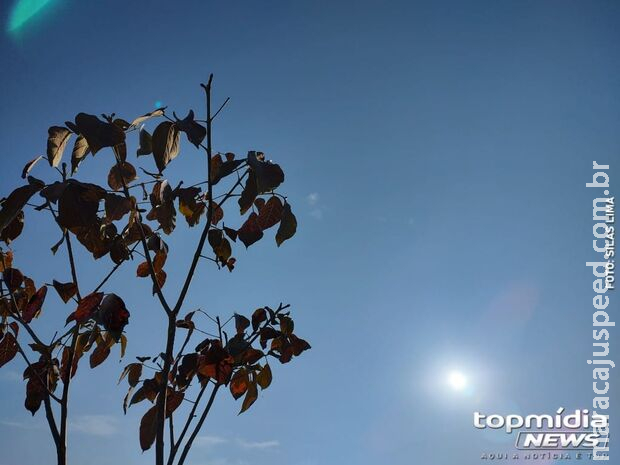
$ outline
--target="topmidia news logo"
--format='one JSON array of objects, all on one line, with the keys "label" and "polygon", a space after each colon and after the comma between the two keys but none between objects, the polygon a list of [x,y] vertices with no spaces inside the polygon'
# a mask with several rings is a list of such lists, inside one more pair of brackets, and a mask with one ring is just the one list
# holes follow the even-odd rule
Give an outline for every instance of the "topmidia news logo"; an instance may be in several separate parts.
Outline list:
[{"label": "topmidia news logo", "polygon": [[479,429],[503,429],[506,434],[512,434],[516,432],[515,448],[521,450],[589,450],[599,447],[604,446],[607,440],[608,417],[594,412],[590,414],[589,409],[577,410],[567,415],[564,408],[559,408],[554,415],[542,414],[522,416],[514,414],[505,415],[486,415],[475,411],[473,421],[475,427]]}]

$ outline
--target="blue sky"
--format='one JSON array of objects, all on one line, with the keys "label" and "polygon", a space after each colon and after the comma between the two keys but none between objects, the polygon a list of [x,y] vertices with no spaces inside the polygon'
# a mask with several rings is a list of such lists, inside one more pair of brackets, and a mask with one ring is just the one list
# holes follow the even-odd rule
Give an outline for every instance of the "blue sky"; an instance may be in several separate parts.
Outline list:
[{"label": "blue sky", "polygon": [[[232,276],[203,265],[188,299],[187,311],[199,306],[222,316],[282,301],[292,303],[298,328],[314,347],[292,365],[275,367],[275,382],[248,413],[237,418],[238,405],[224,396],[217,402],[190,465],[230,465],[280,463],[290,465],[475,464],[482,452],[511,448],[502,435],[486,435],[472,428],[473,410],[527,414],[588,407],[591,401],[591,342],[592,278],[584,263],[597,257],[591,249],[591,192],[587,188],[593,160],[612,163],[612,187],[618,176],[620,106],[619,3],[610,1],[484,1],[462,2],[377,1],[97,2],[51,1],[18,33],[3,32],[0,47],[3,65],[0,136],[3,145],[0,181],[4,194],[18,185],[22,164],[44,151],[48,126],[70,119],[78,112],[115,113],[129,119],[153,108],[157,100],[180,113],[203,108],[199,84],[214,72],[216,99],[232,98],[215,127],[215,149],[225,151],[263,150],[286,169],[285,190],[299,219],[299,234],[278,251],[270,238],[237,255],[239,262]],[[123,365],[111,357],[104,366],[78,378],[73,387],[72,464],[152,463],[152,452],[140,453],[136,429],[143,407],[132,408],[124,419],[121,406],[126,387],[114,385]],[[41,412],[32,419],[22,407],[21,365],[15,361],[0,370],[0,465],[47,463],[51,450]],[[131,312],[128,357],[159,351],[154,335],[162,333],[162,319],[154,300],[143,297],[149,285],[133,280],[130,266],[105,289],[123,295]],[[38,280],[67,280],[64,262],[47,254],[58,233],[28,223],[23,237],[15,245],[18,264]],[[172,173],[183,177],[201,165],[198,153],[186,146]],[[471,380],[467,392],[452,392],[445,387],[446,372],[458,368]],[[169,241],[182,264],[189,260],[191,229]],[[48,305],[39,324],[49,330],[69,313],[65,307]],[[110,161],[99,155],[80,175],[87,179],[108,170]],[[106,273],[106,262],[79,265],[92,283]],[[169,273],[168,292],[178,287],[182,271]],[[3,24],[8,25],[12,1],[1,6]]]}]

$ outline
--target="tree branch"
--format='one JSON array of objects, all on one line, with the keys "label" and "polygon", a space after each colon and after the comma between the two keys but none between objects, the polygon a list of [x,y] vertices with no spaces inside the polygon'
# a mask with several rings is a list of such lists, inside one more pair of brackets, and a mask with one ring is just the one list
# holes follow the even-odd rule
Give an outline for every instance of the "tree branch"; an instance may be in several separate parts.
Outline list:
[{"label": "tree branch", "polygon": [[183,465],[188,454],[192,446],[193,442],[198,434],[205,420],[209,413],[213,403],[216,395],[221,385],[217,383],[214,387],[207,404],[200,418],[188,440],[184,448],[177,465]]}]

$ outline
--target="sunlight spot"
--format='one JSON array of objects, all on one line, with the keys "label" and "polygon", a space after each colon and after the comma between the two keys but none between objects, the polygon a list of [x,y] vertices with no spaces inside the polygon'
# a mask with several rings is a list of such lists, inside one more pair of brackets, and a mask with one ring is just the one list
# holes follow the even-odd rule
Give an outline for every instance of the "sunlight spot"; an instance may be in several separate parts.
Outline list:
[{"label": "sunlight spot", "polygon": [[466,388],[468,383],[467,379],[463,373],[459,371],[451,371],[448,375],[447,381],[451,388],[456,391],[462,391]]}]

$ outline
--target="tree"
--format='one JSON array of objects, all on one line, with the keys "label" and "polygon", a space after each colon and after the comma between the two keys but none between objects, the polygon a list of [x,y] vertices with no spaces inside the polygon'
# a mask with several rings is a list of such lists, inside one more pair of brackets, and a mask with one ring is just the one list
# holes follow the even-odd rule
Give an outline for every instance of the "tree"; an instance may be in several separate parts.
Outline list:
[{"label": "tree", "polygon": [[[197,120],[192,109],[183,120],[161,108],[129,121],[110,115],[97,116],[81,113],[63,126],[51,126],[48,132],[47,155],[27,162],[21,176],[28,181],[0,202],[0,238],[8,247],[0,250],[0,367],[20,355],[25,364],[26,395],[25,406],[33,415],[43,406],[60,465],[67,464],[67,430],[70,383],[86,353],[92,369],[104,362],[117,343],[123,356],[127,343],[125,328],[131,315],[121,297],[105,288],[108,280],[119,268],[137,260],[136,277],[149,279],[167,325],[160,355],[139,357],[124,368],[119,381],[126,379],[130,386],[122,408],[147,401],[148,407],[139,424],[139,444],[144,451],[155,445],[155,465],[183,465],[221,387],[227,388],[235,399],[243,398],[240,414],[248,409],[272,380],[269,357],[286,364],[311,346],[296,335],[288,305],[261,306],[248,317],[236,313],[225,322],[201,309],[187,312],[184,303],[198,264],[208,261],[221,270],[234,271],[233,244],[248,247],[263,238],[265,230],[278,226],[275,238],[278,247],[296,233],[297,221],[286,198],[275,190],[285,181],[281,166],[266,160],[262,152],[250,151],[245,158],[237,159],[233,153],[212,153],[212,123],[229,99],[212,114],[212,75],[207,84],[201,84],[206,96],[206,120]],[[61,239],[50,248],[55,255],[64,244],[71,281],[37,285],[16,267],[10,243],[21,235],[26,213],[48,213],[61,231]],[[177,208],[190,228],[204,222],[185,280],[174,303],[163,294],[170,249],[164,238],[176,230]],[[184,188],[182,180],[174,187],[164,176],[165,168],[180,154],[182,133],[189,143],[206,154],[205,177]],[[45,304],[48,287],[53,287],[64,304],[73,306],[66,320],[67,329],[59,331],[48,344],[37,332],[34,324]],[[90,288],[79,279],[73,247],[79,243],[97,260],[108,257],[114,264],[101,281]],[[107,187],[79,181],[76,177],[80,164],[103,149],[111,149],[114,161],[107,177]],[[141,168],[148,181],[138,181],[136,168],[127,160],[128,135],[138,134],[137,156],[155,165],[155,170]],[[237,228],[224,225],[224,208],[230,199],[236,197],[242,224]],[[30,174],[41,159],[46,159],[58,180],[46,182]],[[176,418],[175,410],[193,395],[191,411],[185,418]],[[68,144],[74,137],[70,168],[61,160]],[[150,134],[144,126],[158,119],[162,120]],[[213,326],[212,334],[199,328],[206,320]],[[189,348],[197,335],[203,335],[193,350]],[[181,431],[175,435],[175,422],[180,419]],[[43,201],[38,205],[34,199],[37,194]],[[229,337],[228,326],[235,326]]]}]

